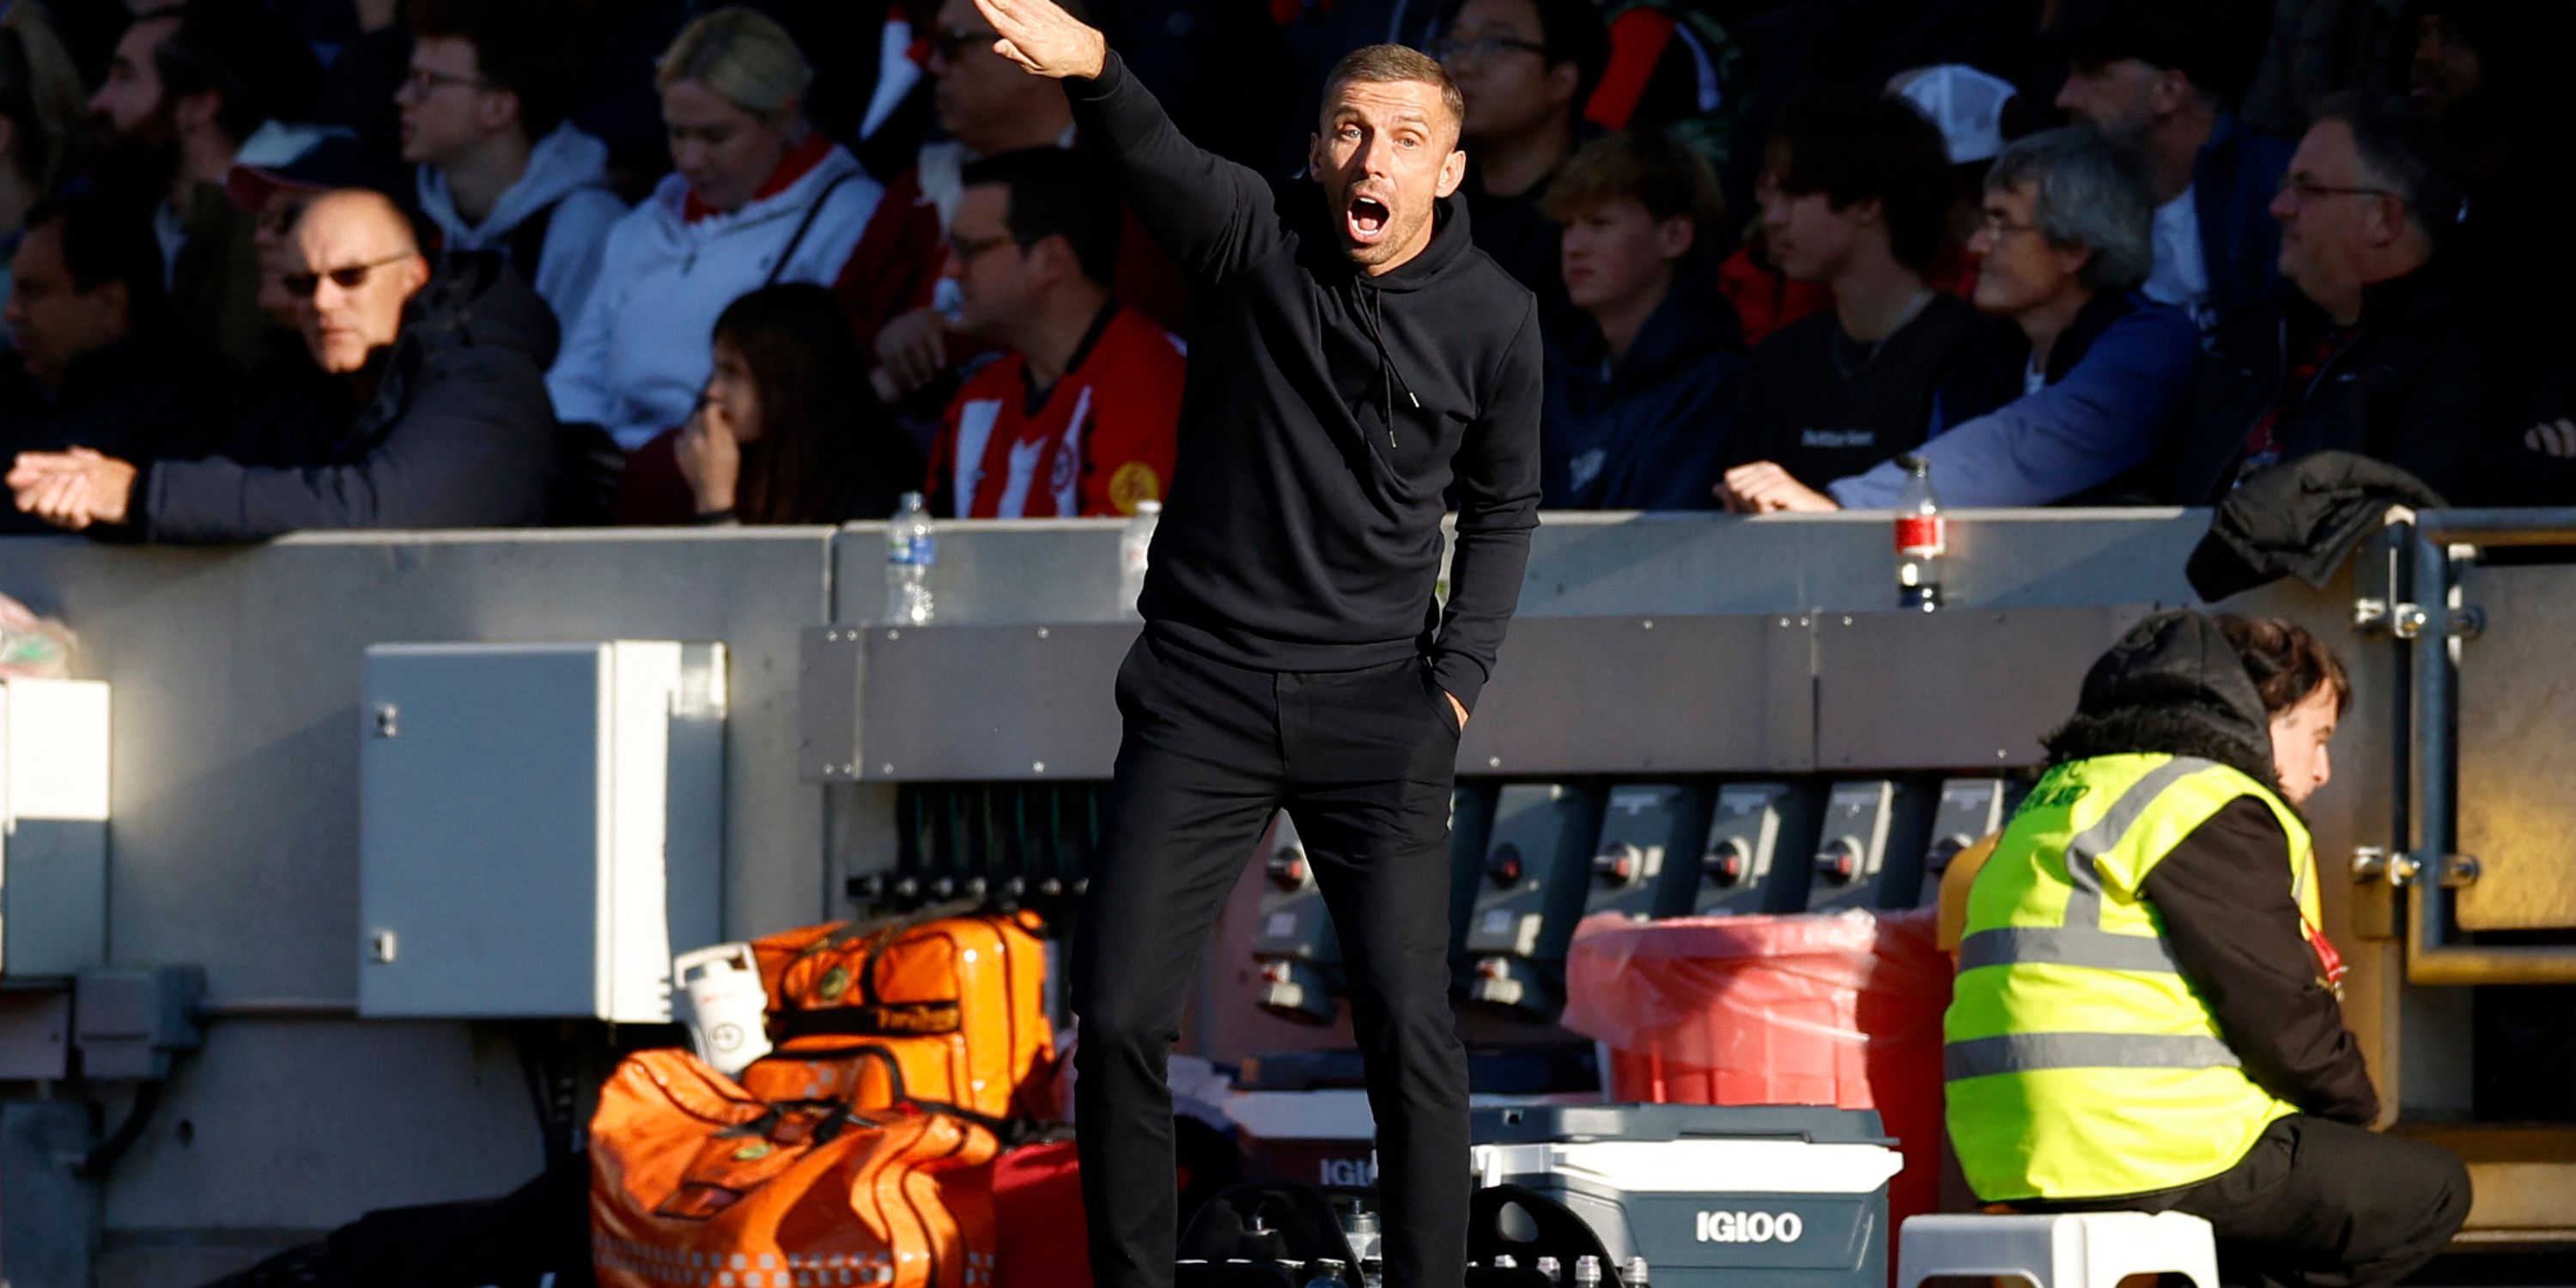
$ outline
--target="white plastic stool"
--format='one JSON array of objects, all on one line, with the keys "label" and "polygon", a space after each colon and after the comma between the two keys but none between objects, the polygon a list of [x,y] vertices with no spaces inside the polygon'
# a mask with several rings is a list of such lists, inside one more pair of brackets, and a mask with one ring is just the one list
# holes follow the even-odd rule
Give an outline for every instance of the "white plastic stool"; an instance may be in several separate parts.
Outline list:
[{"label": "white plastic stool", "polygon": [[2220,1288],[2211,1226],[2201,1218],[2179,1213],[2108,1212],[2091,1214],[1915,1216],[1904,1221],[1899,1239],[1900,1269],[1896,1288],[1917,1288],[1927,1279],[1949,1276],[2017,1278],[2041,1288],[2114,1288],[2128,1275],[2156,1273],[2182,1274],[2200,1288]]}]

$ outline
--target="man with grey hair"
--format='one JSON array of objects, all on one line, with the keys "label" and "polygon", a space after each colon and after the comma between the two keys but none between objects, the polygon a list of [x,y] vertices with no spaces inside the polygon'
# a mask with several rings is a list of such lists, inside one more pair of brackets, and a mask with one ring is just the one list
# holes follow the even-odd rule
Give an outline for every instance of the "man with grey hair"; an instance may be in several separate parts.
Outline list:
[{"label": "man with grey hair", "polygon": [[2177,450],[2170,494],[2184,504],[2214,504],[2251,472],[2325,449],[2359,453],[2398,466],[2453,501],[2477,499],[2496,467],[2481,464],[2507,430],[2496,365],[2474,309],[2462,299],[2446,261],[2462,207],[2459,165],[2428,116],[2394,96],[2354,92],[2328,99],[2302,140],[2270,209],[2282,228],[2279,268],[2290,286],[2265,305],[2231,316],[2214,335],[2197,394],[2193,426]]},{"label": "man with grey hair", "polygon": [[[2131,158],[2088,127],[2068,127],[2024,137],[2004,150],[1986,177],[1982,215],[1969,247],[1981,260],[1973,300],[1980,311],[2010,320],[2023,350],[2021,385],[1998,410],[1963,421],[1918,449],[1945,504],[1975,507],[2044,505],[2096,492],[2144,462],[2185,406],[2199,352],[2197,333],[2188,315],[2138,294],[2153,260],[2151,197]],[[1751,512],[1885,507],[1894,504],[1907,473],[1893,460],[1815,490],[1768,461],[1730,469],[1721,487]],[[1975,391],[1959,391],[1959,401],[1976,404]]]}]

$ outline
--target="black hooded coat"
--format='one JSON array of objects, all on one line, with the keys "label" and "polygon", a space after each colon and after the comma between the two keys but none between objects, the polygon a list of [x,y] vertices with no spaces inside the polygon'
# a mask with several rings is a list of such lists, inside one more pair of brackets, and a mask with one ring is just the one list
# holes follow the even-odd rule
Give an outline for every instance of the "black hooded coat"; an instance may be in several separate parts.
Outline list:
[{"label": "black hooded coat", "polygon": [[[2364,1126],[2376,1118],[2379,1104],[2358,1046],[2305,934],[2289,877],[2288,838],[2269,806],[2248,795],[2226,805],[2180,842],[2149,874],[2142,886],[2191,985],[2209,1005],[2224,1038],[2255,1083],[2309,1114]],[[2266,708],[2245,663],[2213,619],[2185,609],[2152,617],[2128,633],[2086,675],[2077,715],[2047,739],[2052,764],[2116,754],[2159,753],[2203,758],[2232,766],[2268,785],[2276,782]]]}]

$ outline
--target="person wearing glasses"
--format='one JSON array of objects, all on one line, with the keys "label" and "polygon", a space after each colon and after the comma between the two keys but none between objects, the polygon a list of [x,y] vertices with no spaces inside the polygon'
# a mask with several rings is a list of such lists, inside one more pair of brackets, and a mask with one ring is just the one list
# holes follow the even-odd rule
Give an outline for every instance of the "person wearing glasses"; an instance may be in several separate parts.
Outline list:
[{"label": "person wearing glasses", "polygon": [[1591,0],[1467,0],[1432,51],[1465,96],[1466,112],[1461,144],[1470,162],[1462,188],[1473,242],[1541,299],[1543,320],[1558,321],[1567,296],[1559,264],[1562,226],[1546,212],[1542,198],[1551,180],[1584,139],[1583,111],[1610,57],[1609,35],[1599,7]]},{"label": "person wearing glasses", "polygon": [[1165,500],[1172,469],[1186,360],[1179,340],[1115,298],[1109,285],[1119,251],[1121,210],[1107,176],[1072,151],[1047,146],[988,157],[965,166],[962,191],[947,241],[945,271],[958,296],[957,330],[1005,351],[970,377],[951,403],[934,444],[926,495],[938,515],[981,519],[1134,515],[1140,503]]},{"label": "person wearing glasses", "polygon": [[565,121],[572,81],[562,73],[573,47],[563,30],[570,16],[564,0],[414,0],[408,15],[414,40],[409,73],[397,93],[403,160],[416,165],[417,207],[436,234],[440,253],[499,251],[534,287],[566,328],[579,318],[597,277],[609,230],[627,211],[608,185],[606,145]]},{"label": "person wearing glasses", "polygon": [[814,74],[783,26],[750,8],[726,7],[702,15],[682,30],[659,60],[656,78],[674,171],[607,233],[599,281],[575,319],[548,382],[557,413],[566,423],[600,427],[628,453],[689,419],[709,375],[708,337],[722,309],[744,293],[781,281],[830,282],[846,262],[882,193],[847,150],[808,125],[801,107]]},{"label": "person wearing glasses", "polygon": [[484,527],[540,523],[555,468],[553,422],[542,377],[556,331],[543,302],[495,257],[456,257],[435,281],[405,215],[380,193],[350,188],[315,199],[293,227],[292,246],[303,267],[285,275],[305,344],[324,381],[279,386],[215,455],[199,460],[132,461],[87,448],[19,454],[6,478],[17,509],[62,529],[147,541],[215,543],[259,540],[301,529]]},{"label": "person wearing glasses", "polygon": [[2216,333],[2202,371],[2192,426],[2177,450],[2172,498],[2186,504],[2214,504],[2251,472],[2325,449],[2359,453],[2405,470],[2442,495],[2459,500],[2492,483],[2478,468],[2508,435],[2508,389],[2443,256],[2463,207],[2458,169],[2429,117],[2392,95],[2350,91],[2322,103],[2270,205],[2281,228],[2280,270],[2289,285],[2270,302],[2230,317]]},{"label": "person wearing glasses", "polygon": [[[2198,333],[2187,314],[2139,294],[2151,258],[2150,197],[2130,157],[2089,128],[2077,125],[2026,136],[2003,149],[1984,179],[1981,216],[1968,248],[1980,260],[1972,301],[1981,313],[2009,320],[2012,330],[1997,335],[2005,361],[1969,368],[1977,379],[2004,378],[2006,389],[1958,390],[1949,399],[1962,405],[2003,400],[1997,410],[1952,426],[1914,451],[1931,462],[1933,482],[1945,504],[1970,507],[2040,506],[2122,487],[2114,481],[2141,465],[2182,419],[2200,354]],[[1892,458],[1861,472],[1812,488],[1767,461],[1729,470],[1724,486],[1751,513],[1894,506],[1908,475]]]}]

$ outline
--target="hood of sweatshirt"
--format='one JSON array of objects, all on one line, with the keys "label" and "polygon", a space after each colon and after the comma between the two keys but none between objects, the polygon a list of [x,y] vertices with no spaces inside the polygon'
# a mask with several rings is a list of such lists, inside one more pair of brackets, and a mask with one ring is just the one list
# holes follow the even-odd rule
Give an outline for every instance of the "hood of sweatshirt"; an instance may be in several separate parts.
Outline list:
[{"label": "hood of sweatshirt", "polygon": [[2045,739],[2052,764],[2104,755],[2156,753],[2198,757],[2230,765],[2265,785],[2276,783],[2267,711],[2250,673],[2216,621],[2201,612],[2185,609],[2154,615],[2130,630],[2086,673],[2076,716]]},{"label": "hood of sweatshirt", "polygon": [[451,249],[477,250],[506,235],[530,217],[580,189],[608,190],[608,149],[604,143],[565,122],[534,144],[524,173],[501,196],[480,225],[468,226],[456,208],[445,173],[427,165],[419,168],[416,185],[421,212],[444,233]]}]

